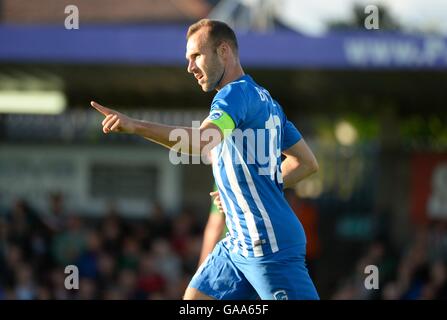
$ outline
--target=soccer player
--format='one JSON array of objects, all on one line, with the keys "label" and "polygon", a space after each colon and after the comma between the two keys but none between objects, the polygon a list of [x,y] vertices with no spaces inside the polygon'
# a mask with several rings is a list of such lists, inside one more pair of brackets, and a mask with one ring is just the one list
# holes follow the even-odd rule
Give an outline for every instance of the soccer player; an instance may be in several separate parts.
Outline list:
[{"label": "soccer player", "polygon": [[[305,265],[306,238],[301,224],[284,197],[283,188],[290,187],[319,169],[315,157],[297,129],[286,117],[281,107],[268,92],[243,71],[238,54],[238,44],[234,31],[223,22],[203,19],[190,26],[187,33],[186,58],[188,62],[187,71],[193,74],[204,92],[217,90],[211,106],[210,115],[202,123],[199,129],[174,127],[132,119],[116,111],[92,102],[92,106],[106,117],[102,123],[104,133],[115,132],[133,133],[177,151],[177,141],[169,138],[172,130],[181,129],[190,137],[199,135],[200,141],[189,138],[186,152],[208,154],[211,149],[213,173],[226,219],[229,235],[218,243],[212,252],[197,270],[184,294],[184,299],[296,299],[319,299],[318,294]],[[217,138],[209,140],[209,131],[217,132]]]}]

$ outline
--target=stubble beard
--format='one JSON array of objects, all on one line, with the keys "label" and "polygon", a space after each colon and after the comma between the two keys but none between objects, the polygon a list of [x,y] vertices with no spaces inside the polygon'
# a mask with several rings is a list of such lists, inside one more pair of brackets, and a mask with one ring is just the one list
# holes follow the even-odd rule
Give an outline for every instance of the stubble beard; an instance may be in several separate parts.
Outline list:
[{"label": "stubble beard", "polygon": [[220,63],[218,59],[217,58],[215,62],[210,65],[215,66],[217,67],[213,68],[213,66],[207,73],[207,80],[202,87],[203,91],[206,92],[210,92],[214,90],[221,82],[225,74],[225,70],[224,65]]}]

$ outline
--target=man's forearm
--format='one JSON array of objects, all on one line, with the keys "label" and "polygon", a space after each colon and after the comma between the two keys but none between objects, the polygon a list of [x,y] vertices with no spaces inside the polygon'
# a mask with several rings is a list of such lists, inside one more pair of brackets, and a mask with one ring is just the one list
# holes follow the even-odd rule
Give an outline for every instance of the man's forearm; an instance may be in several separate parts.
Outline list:
[{"label": "man's forearm", "polygon": [[[134,133],[146,139],[178,152],[195,155],[200,155],[206,145],[207,145],[208,139],[202,137],[203,131],[199,128],[171,126],[139,120],[134,120],[135,129]],[[218,133],[217,132],[214,138],[217,138]]]},{"label": "man's forearm", "polygon": [[138,135],[146,139],[171,149],[178,143],[174,140],[170,140],[171,131],[177,129],[182,129],[189,133],[188,130],[191,131],[191,128],[186,128],[164,125],[156,123],[139,120],[134,120],[135,129],[134,134]]},{"label": "man's forearm", "polygon": [[307,166],[303,164],[300,164],[293,159],[287,158],[282,162],[281,168],[283,180],[283,184],[284,188],[289,188],[294,186],[300,181],[304,179],[314,173],[318,170],[315,166]]}]

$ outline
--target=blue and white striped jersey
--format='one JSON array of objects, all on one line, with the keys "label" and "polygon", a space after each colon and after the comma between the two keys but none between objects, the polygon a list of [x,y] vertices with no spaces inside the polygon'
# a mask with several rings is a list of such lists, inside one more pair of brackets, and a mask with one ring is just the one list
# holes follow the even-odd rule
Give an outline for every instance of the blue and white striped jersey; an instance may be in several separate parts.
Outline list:
[{"label": "blue and white striped jersey", "polygon": [[281,153],[296,143],[302,138],[300,133],[292,123],[288,121],[281,107],[270,95],[268,91],[260,86],[247,74],[225,86],[214,97],[210,113],[210,119],[214,119],[221,109],[231,117],[235,125],[234,131],[212,150],[213,173],[226,215],[226,222],[229,232],[224,240],[233,252],[252,257],[264,256],[295,245],[301,245],[306,243],[303,227],[285,199],[283,191],[281,168]]}]

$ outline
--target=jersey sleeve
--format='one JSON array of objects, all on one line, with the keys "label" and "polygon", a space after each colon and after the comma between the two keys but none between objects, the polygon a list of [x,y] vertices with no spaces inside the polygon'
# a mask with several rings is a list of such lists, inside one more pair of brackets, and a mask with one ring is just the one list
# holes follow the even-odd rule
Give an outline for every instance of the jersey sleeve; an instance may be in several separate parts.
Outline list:
[{"label": "jersey sleeve", "polygon": [[297,129],[293,123],[286,119],[285,125],[284,126],[284,130],[282,140],[281,150],[283,151],[288,149],[300,140],[302,139],[302,136],[298,129]]},{"label": "jersey sleeve", "polygon": [[[209,119],[219,127],[223,125],[226,129],[230,129],[232,130],[241,126],[246,117],[247,109],[247,104],[245,95],[241,86],[235,85],[225,87],[220,91],[216,95],[212,103]],[[228,116],[233,122],[227,121],[230,120],[224,116]],[[218,122],[225,122],[223,124]],[[219,113],[222,112],[222,115]],[[221,121],[217,120],[222,119]]]},{"label": "jersey sleeve", "polygon": [[235,128],[235,126],[234,122],[230,116],[224,111],[220,109],[216,109],[211,111],[207,119],[209,121],[217,126],[221,131],[224,137],[225,137],[231,133]]}]

